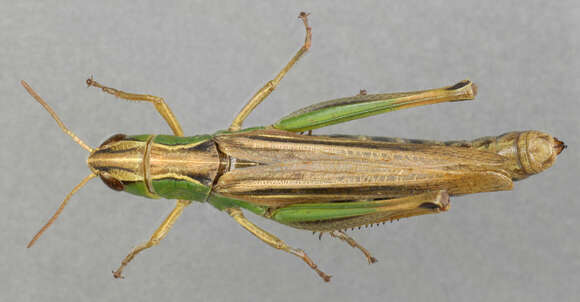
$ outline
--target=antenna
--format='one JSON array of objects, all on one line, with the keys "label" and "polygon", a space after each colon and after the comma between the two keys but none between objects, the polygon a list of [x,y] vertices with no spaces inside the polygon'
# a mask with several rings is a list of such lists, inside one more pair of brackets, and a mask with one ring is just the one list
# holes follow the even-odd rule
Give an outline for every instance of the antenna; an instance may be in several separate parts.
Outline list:
[{"label": "antenna", "polygon": [[76,186],[73,189],[65,198],[57,210],[49,220],[37,233],[29,243],[28,242],[27,248],[30,248],[44,232],[57,218],[60,214],[72,196],[74,194],[91,179],[97,176],[96,174],[92,173],[86,177]]},{"label": "antenna", "polygon": [[53,118],[61,129],[67,134],[72,137],[72,139],[82,147],[88,151],[93,153],[93,149],[86,144],[71,131],[67,128],[54,111],[26,82],[22,80],[21,83],[22,85],[33,98],[45,108]]},{"label": "antenna", "polygon": [[[47,112],[51,115],[63,132],[70,136],[73,140],[83,148],[92,153],[93,149],[86,144],[71,131],[67,128],[54,111],[25,81],[21,81],[22,85],[33,98],[44,107]],[[91,179],[97,176],[96,174],[92,173],[86,177],[76,186],[73,189],[65,198],[57,210],[45,225],[40,229],[27,246],[28,249],[33,245],[44,232],[57,218],[63,210],[66,205],[72,196],[74,194]]]}]

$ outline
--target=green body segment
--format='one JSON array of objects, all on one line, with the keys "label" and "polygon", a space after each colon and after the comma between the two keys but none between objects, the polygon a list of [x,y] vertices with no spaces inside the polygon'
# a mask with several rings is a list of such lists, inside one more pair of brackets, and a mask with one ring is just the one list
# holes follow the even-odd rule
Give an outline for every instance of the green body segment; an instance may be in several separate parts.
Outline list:
[{"label": "green body segment", "polygon": [[211,140],[212,136],[210,135],[201,135],[184,137],[171,135],[155,135],[154,140],[153,138],[153,143],[168,146],[177,146],[182,147],[195,146],[201,143]]},{"label": "green body segment", "polygon": [[187,137],[183,137],[168,135],[157,135],[151,140],[150,153],[145,155],[146,159],[144,165],[148,165],[149,173],[146,172],[145,183],[150,182],[152,193],[167,199],[175,199],[205,201],[210,193],[210,186],[217,175],[220,163],[219,155],[210,135],[202,135]]},{"label": "green body segment", "polygon": [[[135,135],[127,136],[126,140],[130,140],[134,141],[145,142],[149,140],[150,138],[154,136],[155,135],[147,134],[142,134],[138,135]],[[101,147],[103,146],[102,144]]]},{"label": "green body segment", "polygon": [[250,202],[239,199],[232,198],[221,195],[222,194],[212,193],[207,200],[207,201],[215,207],[220,210],[224,210],[228,208],[242,208],[250,211],[257,215],[265,216],[269,208],[265,206],[256,205]]},{"label": "green body segment", "polygon": [[158,199],[163,197],[157,194],[152,194],[152,193],[148,191],[147,186],[146,186],[144,181],[135,181],[133,182],[125,182],[124,187],[124,191],[128,193],[153,199]]},{"label": "green body segment", "polygon": [[186,180],[182,180],[170,178],[165,178],[167,179],[153,180],[153,186],[156,193],[161,197],[168,199],[177,199],[197,201],[204,201],[207,197],[210,191],[210,187],[202,184]]}]

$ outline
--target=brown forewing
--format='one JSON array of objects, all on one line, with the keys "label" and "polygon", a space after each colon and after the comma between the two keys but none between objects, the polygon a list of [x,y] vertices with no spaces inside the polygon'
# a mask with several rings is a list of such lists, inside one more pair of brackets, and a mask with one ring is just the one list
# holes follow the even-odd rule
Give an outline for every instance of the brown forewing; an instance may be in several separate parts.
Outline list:
[{"label": "brown forewing", "polygon": [[214,187],[213,191],[232,197],[270,206],[281,206],[293,203],[357,200],[367,200],[398,197],[439,190],[446,190],[452,195],[512,189],[512,181],[501,168],[506,160],[500,155],[468,148],[421,144],[398,143],[319,136],[305,136],[277,130],[266,129],[242,133],[216,136],[215,140],[220,150],[237,161],[257,163],[251,167],[246,164],[241,168],[234,167],[221,176]]}]

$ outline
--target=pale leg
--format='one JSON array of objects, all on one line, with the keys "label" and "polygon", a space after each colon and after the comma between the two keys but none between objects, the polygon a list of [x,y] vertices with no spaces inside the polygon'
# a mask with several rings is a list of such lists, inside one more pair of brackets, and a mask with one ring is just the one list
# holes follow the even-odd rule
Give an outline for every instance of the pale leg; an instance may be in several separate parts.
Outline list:
[{"label": "pale leg", "polygon": [[331,277],[318,269],[317,265],[310,259],[304,251],[288,246],[285,242],[271,234],[267,232],[245,218],[242,211],[236,208],[226,209],[226,212],[243,227],[251,233],[267,244],[274,248],[287,252],[296,256],[300,258],[314,270],[325,282],[329,282]]}]

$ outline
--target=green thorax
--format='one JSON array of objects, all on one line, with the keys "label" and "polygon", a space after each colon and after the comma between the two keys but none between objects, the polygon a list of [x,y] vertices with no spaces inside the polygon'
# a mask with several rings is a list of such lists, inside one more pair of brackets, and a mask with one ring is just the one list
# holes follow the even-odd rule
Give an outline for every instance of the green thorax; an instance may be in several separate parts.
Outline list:
[{"label": "green thorax", "polygon": [[210,191],[211,184],[217,176],[222,164],[217,148],[210,135],[203,135],[187,137],[181,137],[166,135],[146,135],[129,136],[117,135],[106,141],[98,148],[92,152],[88,159],[88,164],[91,170],[102,178],[105,183],[115,189],[120,189],[130,193],[151,198],[179,199],[205,201]]}]

